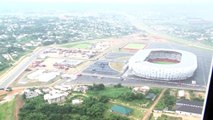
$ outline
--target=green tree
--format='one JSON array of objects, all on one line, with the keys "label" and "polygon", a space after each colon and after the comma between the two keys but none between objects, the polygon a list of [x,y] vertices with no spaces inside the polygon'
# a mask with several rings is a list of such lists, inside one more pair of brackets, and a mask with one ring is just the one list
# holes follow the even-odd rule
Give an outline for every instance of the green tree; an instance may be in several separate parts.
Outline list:
[{"label": "green tree", "polygon": [[49,115],[48,119],[51,120],[63,120],[63,114],[61,114],[53,113]]},{"label": "green tree", "polygon": [[150,89],[149,93],[159,94],[161,91],[161,89],[157,88],[153,88],[151,89]]},{"label": "green tree", "polygon": [[106,109],[105,105],[103,103],[97,102],[99,103],[94,104],[88,108],[86,110],[87,115],[91,116],[92,117],[99,117],[103,116],[103,114]]},{"label": "green tree", "polygon": [[47,120],[48,119],[47,116],[41,113],[37,112],[30,112],[32,113],[28,113],[28,115],[24,118],[19,120]]},{"label": "green tree", "polygon": [[105,88],[104,84],[93,84],[93,86],[89,86],[89,89],[91,90],[98,91],[106,89]]},{"label": "green tree", "polygon": [[90,120],[90,117],[84,115],[80,117],[80,120]]},{"label": "green tree", "polygon": [[116,85],[113,86],[116,88],[120,88],[124,86],[120,85],[122,84],[120,83]]},{"label": "green tree", "polygon": [[110,100],[109,99],[107,96],[100,96],[99,98],[99,102],[106,103]]},{"label": "green tree", "polygon": [[123,94],[120,96],[121,99],[127,101],[131,101],[141,99],[145,98],[144,97],[144,95],[140,93],[136,93],[136,94],[132,92],[128,92]]},{"label": "green tree", "polygon": [[111,114],[108,116],[109,117],[105,119],[108,120],[129,120],[129,118],[127,118],[127,117],[115,114]]}]

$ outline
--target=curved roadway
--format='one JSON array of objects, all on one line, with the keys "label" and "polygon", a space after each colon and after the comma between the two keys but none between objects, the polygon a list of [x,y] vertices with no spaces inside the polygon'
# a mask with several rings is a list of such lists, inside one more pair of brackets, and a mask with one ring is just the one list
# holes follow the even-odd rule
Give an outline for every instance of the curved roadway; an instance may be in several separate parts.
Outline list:
[{"label": "curved roadway", "polygon": [[15,68],[8,72],[10,73],[6,74],[5,75],[5,76],[0,79],[0,88],[4,88],[5,89],[14,81],[23,73],[32,62],[32,61],[36,59],[38,55],[42,52],[43,49],[40,49],[32,53],[32,55],[30,57],[26,58],[18,64]]}]

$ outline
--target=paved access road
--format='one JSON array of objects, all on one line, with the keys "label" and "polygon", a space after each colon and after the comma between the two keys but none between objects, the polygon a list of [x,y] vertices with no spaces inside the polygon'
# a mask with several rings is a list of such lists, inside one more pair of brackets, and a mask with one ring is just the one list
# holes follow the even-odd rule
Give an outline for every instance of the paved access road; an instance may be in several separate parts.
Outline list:
[{"label": "paved access road", "polygon": [[80,76],[75,80],[69,81],[64,83],[67,84],[73,85],[76,84],[98,84],[102,83],[106,85],[115,85],[120,83],[121,84],[127,86],[144,86],[144,85],[156,87],[171,88],[181,89],[196,90],[201,91],[205,91],[206,87],[207,86],[201,85],[194,85],[185,83],[171,82],[166,81],[152,80],[145,79],[134,77],[129,76],[128,78],[124,79],[123,79],[119,77],[107,75],[89,74],[82,74],[84,75]]},{"label": "paved access road", "polygon": [[26,58],[22,61],[10,71],[9,72],[8,74],[4,74],[6,75],[4,76],[0,79],[0,88],[4,88],[5,89],[14,81],[18,78],[18,76],[22,74],[33,61],[34,60],[36,59],[39,54],[44,50],[42,49],[40,49],[36,51],[31,54],[31,56]]}]

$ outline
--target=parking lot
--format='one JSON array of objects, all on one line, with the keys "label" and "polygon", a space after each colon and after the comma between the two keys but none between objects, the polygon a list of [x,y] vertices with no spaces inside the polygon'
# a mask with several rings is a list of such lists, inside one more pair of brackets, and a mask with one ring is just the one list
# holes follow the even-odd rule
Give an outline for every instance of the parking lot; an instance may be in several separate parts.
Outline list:
[{"label": "parking lot", "polygon": [[108,64],[109,64],[108,61],[104,60],[100,60],[96,62],[88,67],[88,68],[83,71],[83,73],[95,74],[104,75],[110,75],[115,76],[117,75],[118,77],[119,73],[118,72],[110,68]]},{"label": "parking lot", "polygon": [[118,52],[114,53],[108,53],[105,57],[105,59],[109,59],[112,60],[117,59],[123,57],[130,57],[134,55],[134,53]]}]

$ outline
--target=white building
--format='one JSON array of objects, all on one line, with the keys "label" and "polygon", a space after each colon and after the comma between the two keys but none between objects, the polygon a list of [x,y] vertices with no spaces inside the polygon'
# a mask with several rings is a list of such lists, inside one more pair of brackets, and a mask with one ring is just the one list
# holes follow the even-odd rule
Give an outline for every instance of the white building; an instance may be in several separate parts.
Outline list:
[{"label": "white building", "polygon": [[67,91],[70,90],[66,87],[57,85],[58,86],[54,86],[55,89],[63,91]]},{"label": "white building", "polygon": [[37,92],[29,90],[30,89],[26,89],[25,91],[24,89],[24,94],[26,99],[28,99],[36,97],[39,95]]},{"label": "white building", "polygon": [[185,95],[185,91],[183,90],[179,90],[178,93],[178,97],[184,97]]},{"label": "white building", "polygon": [[[171,80],[184,80],[188,78],[193,76],[194,73],[197,68],[197,57],[192,53],[180,50],[166,49],[144,49],[146,50],[141,50],[137,52],[134,56],[131,57],[128,64],[130,72],[135,75],[141,77],[149,79]],[[148,61],[151,60],[156,60],[158,59],[169,60],[173,61],[177,61],[177,63],[167,64],[159,64]]]},{"label": "white building", "polygon": [[73,99],[72,102],[73,105],[77,105],[82,103],[83,101],[79,99]]},{"label": "white building", "polygon": [[49,104],[53,103],[57,103],[64,102],[66,98],[68,95],[68,93],[59,94],[57,93],[55,94],[45,94],[44,96],[44,100],[46,100]]},{"label": "white building", "polygon": [[74,91],[78,92],[87,93],[85,92],[89,89],[88,86],[75,86],[73,90]]},{"label": "white building", "polygon": [[42,90],[37,89],[33,90],[39,94],[44,94],[40,91]]},{"label": "white building", "polygon": [[135,93],[140,93],[145,94],[151,89],[147,86],[144,86],[140,87],[135,87],[131,90]]}]

